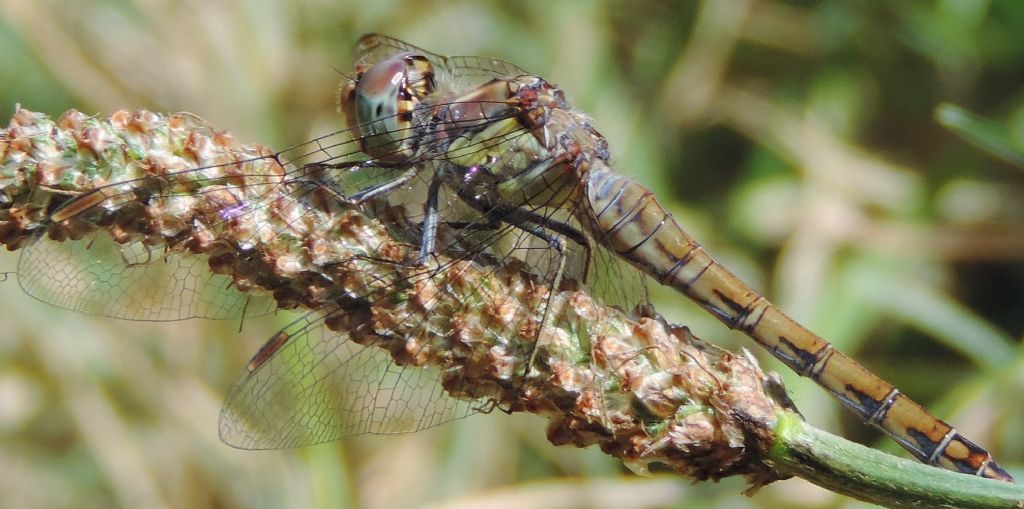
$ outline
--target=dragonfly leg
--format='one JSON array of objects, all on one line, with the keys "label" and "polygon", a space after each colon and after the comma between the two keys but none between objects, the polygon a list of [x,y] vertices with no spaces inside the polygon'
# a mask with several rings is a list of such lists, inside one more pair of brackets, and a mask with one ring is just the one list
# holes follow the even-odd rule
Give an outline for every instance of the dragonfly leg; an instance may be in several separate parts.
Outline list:
[{"label": "dragonfly leg", "polygon": [[589,272],[592,266],[593,247],[590,240],[582,231],[567,223],[549,218],[531,211],[525,210],[513,212],[511,222],[508,218],[505,221],[521,229],[525,229],[514,221],[521,221],[522,223],[533,224],[559,234],[575,243],[583,248],[585,252],[585,257],[584,272],[581,276],[585,284],[589,278]]},{"label": "dragonfly leg", "polygon": [[351,205],[359,205],[369,200],[389,193],[394,190],[403,186],[411,181],[416,176],[417,170],[413,167],[399,175],[399,176],[389,181],[360,191],[344,199]]},{"label": "dragonfly leg", "polygon": [[502,407],[500,402],[497,399],[489,398],[480,405],[472,408],[473,410],[481,413],[488,414],[492,412],[496,409],[510,415],[514,412],[511,407],[507,408]]},{"label": "dragonfly leg", "polygon": [[551,289],[532,348],[527,361],[524,376],[529,376],[532,370],[541,346],[541,333],[546,325],[550,309],[551,299],[560,286],[564,277],[567,245],[566,238],[585,246],[587,250],[586,266],[590,267],[590,252],[588,239],[582,232],[571,225],[550,218],[529,210],[519,209],[492,204],[486,200],[460,192],[459,197],[468,204],[483,213],[487,219],[493,222],[503,222],[543,240],[557,253],[558,260],[553,280],[549,284]]},{"label": "dragonfly leg", "polygon": [[558,259],[554,277],[550,284],[550,291],[534,342],[527,361],[524,377],[529,376],[532,370],[541,346],[541,333],[547,325],[547,320],[551,310],[551,299],[560,286],[564,275],[567,245],[565,239],[558,235],[553,235],[538,226],[527,223],[516,224],[509,223],[520,229],[546,241],[553,250],[557,253]]},{"label": "dragonfly leg", "polygon": [[[417,265],[421,266],[425,264],[429,256],[435,252],[437,231],[440,224],[439,201],[440,190],[443,181],[439,176],[435,175],[430,184],[424,209],[424,220],[422,224],[421,244],[418,256]],[[445,222],[446,226],[453,229],[485,229],[496,230],[503,221],[533,234],[532,228],[522,228],[519,224],[506,220],[513,214],[505,209],[486,206],[481,200],[473,199],[468,201],[475,208],[484,212],[487,221],[483,224],[476,222],[471,223]],[[582,233],[568,225],[546,220],[554,226],[550,229],[571,237],[585,239]],[[547,227],[542,221],[547,219],[532,212],[522,212],[528,216],[524,218],[525,222],[540,226]],[[542,239],[551,242],[545,235]],[[518,210],[514,215],[519,215]]]},{"label": "dragonfly leg", "polygon": [[[587,281],[592,262],[593,247],[589,238],[582,231],[570,224],[543,215],[528,209],[496,205],[487,200],[459,192],[459,198],[475,209],[483,213],[489,224],[506,223],[546,241],[554,247],[551,235],[542,230],[548,230],[568,239],[585,249],[585,271],[582,277],[584,282]],[[563,241],[562,247],[564,255],[565,246]]]},{"label": "dragonfly leg", "polygon": [[428,257],[434,252],[439,221],[439,197],[442,180],[439,176],[435,174],[431,181],[428,191],[427,199],[424,208],[424,219],[422,227],[421,245],[418,257],[417,264],[421,266],[425,265]]},{"label": "dragonfly leg", "polygon": [[410,168],[389,181],[363,189],[350,196],[346,196],[338,183],[326,176],[327,170],[356,169],[367,163],[365,160],[360,162],[324,163],[311,163],[303,166],[300,175],[291,177],[290,182],[310,187],[310,192],[314,189],[323,189],[340,201],[354,207],[380,196],[384,195],[410,182],[416,176],[416,168]]}]

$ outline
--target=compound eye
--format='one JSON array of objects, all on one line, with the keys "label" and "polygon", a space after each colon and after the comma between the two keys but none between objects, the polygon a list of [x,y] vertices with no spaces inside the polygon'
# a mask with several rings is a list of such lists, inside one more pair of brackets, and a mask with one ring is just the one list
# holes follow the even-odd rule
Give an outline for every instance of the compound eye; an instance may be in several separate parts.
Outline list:
[{"label": "compound eye", "polygon": [[359,79],[356,88],[356,108],[360,123],[374,122],[397,113],[397,104],[404,92],[407,82],[407,73],[408,67],[403,57],[395,56],[382,61],[369,68]]},{"label": "compound eye", "polygon": [[411,110],[414,105],[410,104],[408,86],[410,66],[406,60],[409,54],[399,54],[380,61],[365,71],[359,78],[351,98],[355,122],[360,132],[360,144],[363,151],[369,155],[386,162],[399,162],[411,153],[410,144]]},{"label": "compound eye", "polygon": [[413,125],[413,112],[422,99],[434,92],[436,87],[432,65],[426,57],[408,52],[393,55],[367,68],[357,68],[358,78],[351,83],[344,94],[342,107],[350,123],[358,128],[362,150],[369,155],[384,162],[397,163],[411,155],[416,135]]}]

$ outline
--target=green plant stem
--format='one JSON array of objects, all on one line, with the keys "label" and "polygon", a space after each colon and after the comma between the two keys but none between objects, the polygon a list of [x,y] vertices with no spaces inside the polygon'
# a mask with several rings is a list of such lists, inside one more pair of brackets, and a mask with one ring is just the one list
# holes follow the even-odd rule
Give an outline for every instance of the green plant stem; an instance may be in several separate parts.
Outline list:
[{"label": "green plant stem", "polygon": [[1024,508],[1024,486],[948,471],[890,455],[846,440],[813,427],[792,414],[781,415],[776,426],[776,440],[767,460],[780,474],[798,476],[826,489],[865,501],[893,508],[961,508],[969,509],[1010,508]]}]

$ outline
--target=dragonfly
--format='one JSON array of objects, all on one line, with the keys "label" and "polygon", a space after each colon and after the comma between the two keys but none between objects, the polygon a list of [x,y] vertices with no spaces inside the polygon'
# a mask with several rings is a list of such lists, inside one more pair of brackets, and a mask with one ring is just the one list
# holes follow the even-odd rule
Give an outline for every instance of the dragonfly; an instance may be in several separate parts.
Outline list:
[{"label": "dragonfly", "polygon": [[[628,308],[648,306],[646,284],[651,280],[679,291],[731,328],[745,333],[795,372],[816,382],[867,423],[879,427],[921,462],[955,471],[1012,482],[1013,478],[994,461],[991,454],[790,317],[714,259],[642,184],[614,171],[608,145],[589,118],[573,109],[559,87],[510,63],[488,57],[439,55],[382,34],[365,34],[356,45],[355,74],[341,82],[338,105],[349,127],[266,157],[286,168],[285,178],[269,185],[287,186],[289,199],[299,204],[328,197],[379,219],[394,236],[418,247],[415,258],[401,262],[425,268],[436,254],[485,265],[496,260],[517,260],[551,288],[578,281],[606,303]],[[415,431],[481,411],[482,406],[446,395],[439,387],[437,374],[388,362],[347,335],[324,326],[361,307],[341,304],[328,313],[307,313],[272,336],[252,359],[229,394],[221,418],[221,438],[231,446],[248,449],[292,447],[331,440],[353,434]],[[281,296],[242,294],[223,276],[206,271],[208,260],[190,258],[171,247],[156,256],[149,247],[93,238],[83,243],[32,242],[23,252],[17,273],[25,291],[52,304],[87,312],[135,320],[174,320],[194,317],[236,318],[274,312]],[[66,202],[49,217],[56,223],[102,210],[109,202],[187,195],[190,190],[153,184],[144,192],[115,181]],[[226,223],[281,203],[269,200],[227,205],[220,213]],[[543,360],[543,343],[533,345],[526,368]],[[198,167],[180,170],[202,174],[211,168]],[[156,279],[167,283],[150,291]]]}]

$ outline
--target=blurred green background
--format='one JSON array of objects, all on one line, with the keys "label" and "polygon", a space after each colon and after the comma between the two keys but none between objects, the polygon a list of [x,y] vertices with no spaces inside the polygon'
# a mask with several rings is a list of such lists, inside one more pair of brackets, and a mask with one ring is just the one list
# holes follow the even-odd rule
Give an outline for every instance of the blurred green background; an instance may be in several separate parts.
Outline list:
[{"label": "blurred green background", "polygon": [[[339,127],[333,102],[339,71],[349,70],[352,44],[362,32],[381,31],[443,54],[479,54],[503,58],[557,82],[610,140],[618,168],[652,187],[709,250],[793,315],[993,451],[999,461],[1024,478],[1024,363],[1020,338],[1024,328],[1024,5],[1018,0],[880,1],[522,2],[342,1],[0,0],[0,103],[9,116],[16,104],[55,115],[69,108],[105,115],[117,109],[189,110],[244,140],[283,148]],[[694,485],[667,472],[637,478],[600,451],[556,448],[545,442],[543,420],[533,416],[481,415],[420,433],[390,437],[359,437],[293,451],[236,452],[216,439],[220,401],[246,360],[286,316],[238,322],[133,323],[90,317],[49,307],[21,294],[14,280],[0,284],[0,501],[6,507],[531,507],[852,508],[862,505],[795,480],[775,483],[747,499],[741,479]],[[766,367],[782,371],[794,399],[812,424],[875,446],[898,451],[892,443],[854,420],[817,388],[756,350]],[[658,311],[722,346],[757,348],[673,294],[656,290]],[[17,253],[3,253],[0,270],[15,270]]]}]

